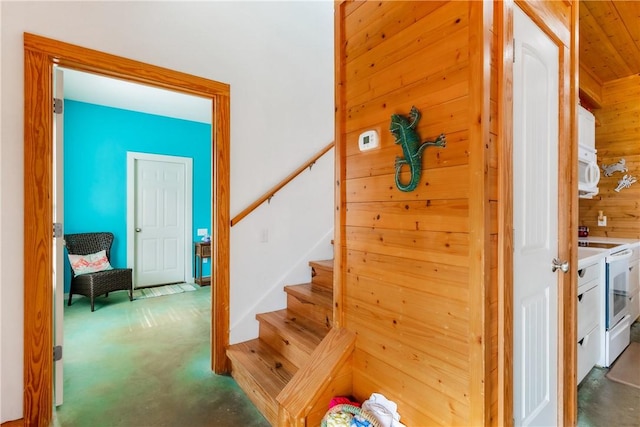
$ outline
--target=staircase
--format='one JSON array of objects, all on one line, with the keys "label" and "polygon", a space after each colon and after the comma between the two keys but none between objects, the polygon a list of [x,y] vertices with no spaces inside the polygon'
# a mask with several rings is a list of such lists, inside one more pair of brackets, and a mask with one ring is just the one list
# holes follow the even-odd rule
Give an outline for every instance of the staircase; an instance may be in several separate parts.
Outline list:
[{"label": "staircase", "polygon": [[272,425],[278,425],[278,403],[276,398],[300,368],[306,365],[311,354],[331,329],[333,313],[333,260],[309,262],[312,272],[312,283],[285,286],[284,290],[287,294],[287,309],[256,315],[259,322],[259,338],[230,346],[226,351],[232,366],[232,376],[256,406]]}]

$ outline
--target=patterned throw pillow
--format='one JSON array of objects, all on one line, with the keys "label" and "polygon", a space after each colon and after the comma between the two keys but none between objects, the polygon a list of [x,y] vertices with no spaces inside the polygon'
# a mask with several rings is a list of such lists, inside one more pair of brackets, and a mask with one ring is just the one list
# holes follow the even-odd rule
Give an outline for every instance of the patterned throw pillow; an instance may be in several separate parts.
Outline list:
[{"label": "patterned throw pillow", "polygon": [[93,254],[83,255],[74,255],[70,254],[68,255],[70,263],[75,275],[79,275],[114,269],[113,268],[108,261],[106,254],[107,251],[103,250]]}]

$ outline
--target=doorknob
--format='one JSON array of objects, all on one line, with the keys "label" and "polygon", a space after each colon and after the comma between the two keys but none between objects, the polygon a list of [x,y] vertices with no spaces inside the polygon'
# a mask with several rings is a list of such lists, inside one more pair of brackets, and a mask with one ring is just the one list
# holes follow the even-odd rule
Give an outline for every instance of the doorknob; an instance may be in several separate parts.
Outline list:
[{"label": "doorknob", "polygon": [[141,228],[135,228],[136,233],[137,232],[141,232]]},{"label": "doorknob", "polygon": [[567,273],[569,270],[569,262],[567,261],[563,261],[557,258],[554,258],[552,262],[552,272],[556,272],[559,268],[563,273]]}]

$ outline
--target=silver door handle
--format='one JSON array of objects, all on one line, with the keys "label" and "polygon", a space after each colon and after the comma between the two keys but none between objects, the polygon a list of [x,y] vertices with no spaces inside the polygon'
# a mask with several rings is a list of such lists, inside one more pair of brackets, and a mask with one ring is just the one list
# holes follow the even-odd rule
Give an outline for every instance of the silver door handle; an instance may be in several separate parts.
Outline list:
[{"label": "silver door handle", "polygon": [[135,228],[136,233],[137,232],[141,232],[141,228]]},{"label": "silver door handle", "polygon": [[557,258],[554,258],[552,262],[552,272],[556,272],[559,268],[563,273],[567,273],[569,270],[569,262],[567,261],[563,261]]}]

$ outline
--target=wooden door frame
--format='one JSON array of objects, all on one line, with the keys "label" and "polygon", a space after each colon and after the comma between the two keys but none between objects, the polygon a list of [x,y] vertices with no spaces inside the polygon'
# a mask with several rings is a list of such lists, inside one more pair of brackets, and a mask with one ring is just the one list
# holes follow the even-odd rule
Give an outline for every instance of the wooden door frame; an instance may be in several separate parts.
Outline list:
[{"label": "wooden door frame", "polygon": [[502,54],[498,67],[499,97],[498,119],[501,132],[499,162],[499,199],[505,201],[498,208],[499,239],[498,250],[498,337],[498,425],[513,426],[513,311],[513,213],[512,209],[513,195],[512,177],[513,127],[513,8],[516,3],[558,46],[560,51],[559,106],[559,152],[571,154],[558,156],[558,206],[566,208],[559,211],[558,258],[569,260],[571,265],[570,274],[560,275],[558,284],[558,425],[575,425],[577,421],[577,393],[576,372],[577,366],[576,329],[576,293],[577,243],[578,208],[577,185],[577,115],[578,93],[578,2],[572,2],[569,7],[571,15],[568,19],[568,26],[546,2],[533,3],[522,0],[509,0],[501,3],[496,27],[501,35],[499,42]]},{"label": "wooden door frame", "polygon": [[211,369],[217,373],[229,372],[229,363],[225,353],[229,340],[229,238],[230,234],[229,191],[230,115],[230,86],[226,84],[27,33],[24,36],[24,369],[23,414],[25,426],[48,426],[52,418],[53,396],[53,299],[52,264],[53,144],[53,95],[52,78],[54,65],[75,69],[208,98],[212,100],[212,236],[212,308],[211,331]]}]

